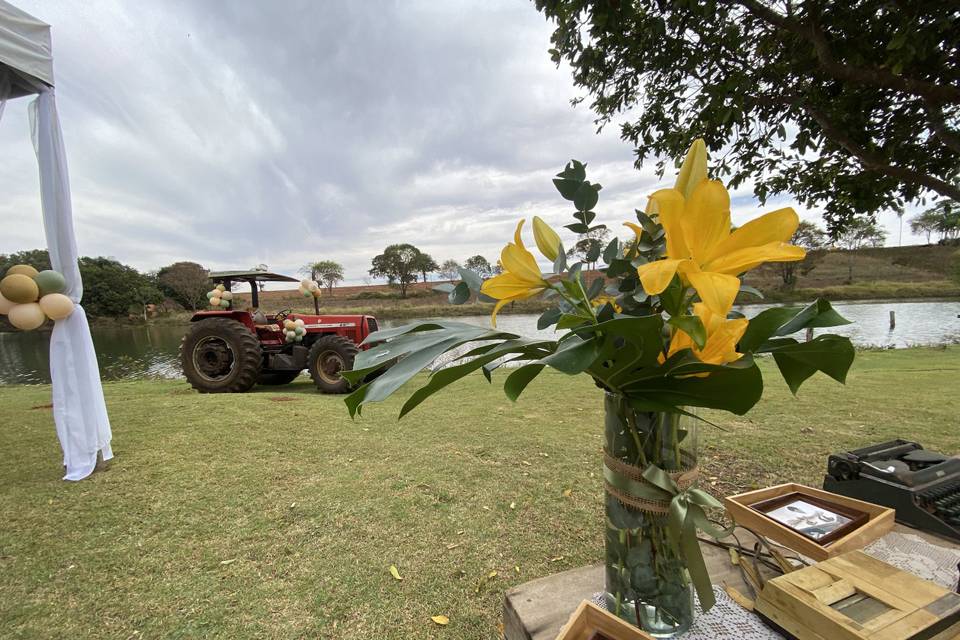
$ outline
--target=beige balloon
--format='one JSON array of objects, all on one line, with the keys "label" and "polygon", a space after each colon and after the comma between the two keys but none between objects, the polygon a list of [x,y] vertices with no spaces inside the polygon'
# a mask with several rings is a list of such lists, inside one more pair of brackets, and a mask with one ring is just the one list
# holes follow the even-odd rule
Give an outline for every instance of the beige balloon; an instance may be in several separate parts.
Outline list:
[{"label": "beige balloon", "polygon": [[10,275],[21,274],[33,278],[38,274],[38,270],[29,265],[23,264],[19,264],[13,266],[8,269],[5,275]]},{"label": "beige balloon", "polygon": [[17,304],[8,312],[8,318],[11,324],[17,328],[23,330],[32,330],[41,326],[46,321],[46,316],[38,303],[33,302],[31,303]]},{"label": "beige balloon", "polygon": [[210,306],[214,307],[218,307],[220,306],[221,298],[219,297],[214,297],[209,300],[209,302]]},{"label": "beige balloon", "polygon": [[4,315],[8,314],[10,309],[17,304],[5,298],[0,292],[0,315]]},{"label": "beige balloon", "polygon": [[233,298],[233,293],[230,291],[226,291],[222,292],[220,297],[224,300],[231,301]]},{"label": "beige balloon", "polygon": [[71,315],[75,306],[73,302],[68,296],[58,293],[53,293],[42,297],[39,302],[40,307],[46,316],[55,321],[64,319]]}]

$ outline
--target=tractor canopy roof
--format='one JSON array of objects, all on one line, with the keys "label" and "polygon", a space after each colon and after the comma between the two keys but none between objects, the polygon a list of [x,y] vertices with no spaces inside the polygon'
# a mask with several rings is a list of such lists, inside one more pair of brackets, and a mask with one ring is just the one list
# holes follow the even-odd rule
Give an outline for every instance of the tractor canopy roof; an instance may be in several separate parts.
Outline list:
[{"label": "tractor canopy roof", "polygon": [[299,282],[300,280],[296,278],[288,276],[265,271],[251,270],[247,271],[231,271],[209,272],[209,278],[215,282],[233,280],[253,280],[263,282],[273,281],[288,282]]}]

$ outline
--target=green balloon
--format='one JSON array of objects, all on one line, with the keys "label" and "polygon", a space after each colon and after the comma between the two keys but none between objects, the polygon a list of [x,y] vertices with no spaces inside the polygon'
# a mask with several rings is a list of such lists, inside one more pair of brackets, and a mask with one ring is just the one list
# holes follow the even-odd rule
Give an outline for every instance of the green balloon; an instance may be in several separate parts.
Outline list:
[{"label": "green balloon", "polygon": [[230,307],[230,301],[222,299],[221,299],[220,303],[220,307],[225,309]]},{"label": "green balloon", "polygon": [[206,296],[208,300],[213,298],[214,297],[216,292],[214,291],[211,291],[207,292]]},{"label": "green balloon", "polygon": [[38,286],[41,297],[51,293],[62,293],[66,288],[65,278],[58,272],[51,270],[43,270],[33,277]]}]

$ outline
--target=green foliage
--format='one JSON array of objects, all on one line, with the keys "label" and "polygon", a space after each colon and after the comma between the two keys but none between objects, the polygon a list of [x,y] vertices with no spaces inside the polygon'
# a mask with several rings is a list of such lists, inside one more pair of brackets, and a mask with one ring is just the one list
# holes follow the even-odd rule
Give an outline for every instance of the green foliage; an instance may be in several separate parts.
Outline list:
[{"label": "green foliage", "polygon": [[84,288],[82,304],[90,315],[116,317],[126,315],[132,311],[140,312],[142,305],[161,302],[164,296],[154,280],[130,267],[110,258],[102,257],[83,257],[78,261]]},{"label": "green foliage", "polygon": [[824,249],[827,244],[827,234],[815,223],[805,220],[801,220],[796,231],[791,238],[791,243],[806,249],[807,254],[803,261],[793,261],[776,263],[776,267],[779,272],[785,288],[791,288],[796,285],[798,272],[803,275],[809,274],[822,259],[825,254]]},{"label": "green foliage", "polygon": [[429,274],[438,271],[440,268],[436,261],[428,254],[424,253],[420,253],[415,260],[415,268],[421,275],[423,282],[427,282]]},{"label": "green foliage", "polygon": [[494,274],[494,270],[490,262],[483,255],[474,255],[466,260],[463,266],[467,269],[472,271],[484,278],[489,277]]},{"label": "green foliage", "polygon": [[951,275],[953,280],[960,286],[960,249],[959,251],[954,252],[951,259],[951,268],[952,272]]},{"label": "green foliage", "polygon": [[911,219],[910,224],[911,230],[915,233],[921,233],[926,235],[927,243],[930,243],[932,234],[937,233],[942,244],[960,238],[960,203],[947,199],[942,199],[932,207],[924,211]]},{"label": "green foliage", "polygon": [[156,282],[162,292],[184,307],[195,311],[199,308],[203,308],[207,302],[206,294],[212,287],[208,270],[201,265],[193,262],[178,262],[162,268],[156,274]]},{"label": "green foliage", "polygon": [[21,251],[9,254],[0,254],[0,278],[12,266],[19,264],[24,264],[31,265],[39,271],[48,270],[52,268],[47,250],[38,249]]},{"label": "green foliage", "polygon": [[398,288],[401,298],[406,298],[408,286],[416,281],[423,260],[421,251],[412,245],[404,243],[390,245],[386,247],[383,253],[372,259],[372,267],[369,271],[370,275],[377,277],[386,278],[389,284]]},{"label": "green foliage", "polygon": [[[621,136],[634,145],[638,168],[647,157],[680,158],[694,137],[703,137],[712,150],[727,150],[717,169],[734,187],[751,181],[759,199],[787,191],[808,207],[823,205],[831,234],[839,232],[856,217],[872,218],[876,211],[899,208],[931,190],[960,201],[960,187],[949,182],[960,172],[960,150],[955,115],[960,99],[952,53],[960,44],[956,14],[935,3],[891,4],[877,0],[830,3],[799,0],[786,15],[779,4],[750,0],[727,2],[655,2],[651,0],[612,3],[605,0],[536,0],[537,8],[555,25],[550,52],[555,63],[567,62],[572,68],[574,84],[587,92],[601,127],[628,112],[633,119],[622,123]],[[568,199],[576,192],[566,183],[561,193]]]}]

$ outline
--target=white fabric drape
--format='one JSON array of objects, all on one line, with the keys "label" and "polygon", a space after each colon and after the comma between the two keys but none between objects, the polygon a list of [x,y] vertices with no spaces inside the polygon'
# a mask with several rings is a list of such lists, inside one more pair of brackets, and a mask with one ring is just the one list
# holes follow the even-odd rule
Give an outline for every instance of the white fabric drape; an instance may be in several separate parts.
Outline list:
[{"label": "white fabric drape", "polygon": [[[113,457],[110,443],[112,435],[103,395],[97,360],[85,312],[79,303],[70,317],[55,323],[50,343],[50,364],[54,420],[64,456],[65,480],[80,480],[93,473],[99,451],[105,461]],[[52,268],[64,275],[67,283],[67,295],[77,304],[82,298],[82,287],[74,231],[66,157],[52,88],[45,88],[29,106],[31,135],[39,166],[42,211],[44,227]]]}]

